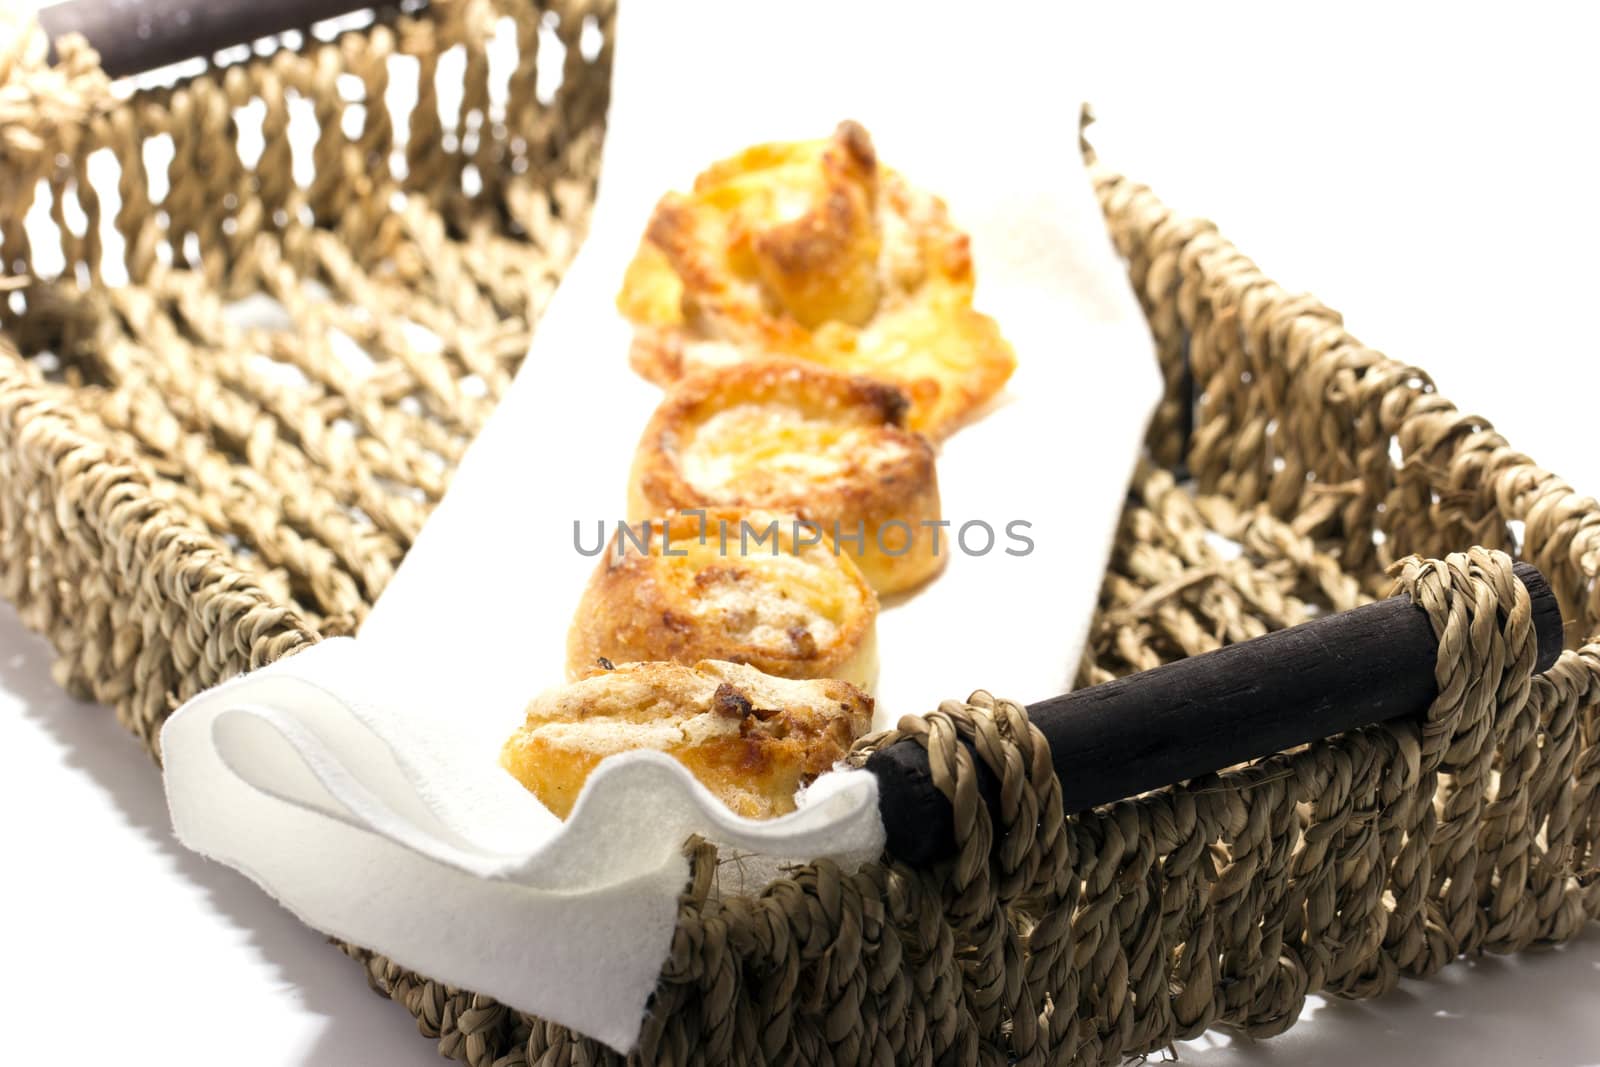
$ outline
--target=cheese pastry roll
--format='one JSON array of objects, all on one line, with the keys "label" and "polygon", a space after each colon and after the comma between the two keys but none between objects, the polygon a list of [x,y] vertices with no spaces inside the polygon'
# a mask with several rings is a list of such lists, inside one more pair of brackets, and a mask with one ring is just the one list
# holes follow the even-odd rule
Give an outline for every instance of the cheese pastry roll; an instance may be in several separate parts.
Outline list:
[{"label": "cheese pastry roll", "polygon": [[789,512],[817,525],[854,562],[880,595],[916,587],[943,569],[946,551],[939,526],[940,506],[933,450],[925,438],[904,428],[906,401],[898,389],[864,377],[844,375],[813,364],[771,360],[737,364],[688,376],[672,388],[648,425],[636,453],[629,494],[629,518],[637,521],[688,508],[725,507]]},{"label": "cheese pastry roll", "polygon": [[688,193],[667,193],[656,207],[618,297],[618,309],[636,326],[630,361],[641,375],[662,385],[707,367],[773,356],[798,358],[896,383],[910,399],[909,427],[938,439],[974,416],[1002,389],[1015,367],[1015,355],[993,319],[972,308],[975,279],[968,237],[951,223],[945,204],[880,164],[868,133],[855,122],[844,122],[828,139],[757,145],[707,168]]},{"label": "cheese pastry roll", "polygon": [[797,790],[834,766],[871,724],[873,700],[851,684],[837,680],[791,680],[772,677],[746,665],[707,660],[691,666],[667,662],[634,663],[595,669],[589,676],[539,695],[529,704],[524,724],[504,743],[501,764],[556,815],[566,818],[590,772],[606,757],[631,750],[652,749],[673,756],[737,814],[766,819],[794,810]]},{"label": "cheese pastry roll", "polygon": [[[790,678],[841,678],[870,691],[876,677],[876,595],[848,556],[837,550],[829,537],[807,530],[793,515],[715,507],[698,513],[676,513],[626,530],[617,528],[586,588],[568,634],[568,676],[580,677],[604,660],[617,664],[660,659],[689,664],[709,659],[749,664],[769,674]],[[778,533],[752,549],[754,531],[769,531],[776,522]]]}]

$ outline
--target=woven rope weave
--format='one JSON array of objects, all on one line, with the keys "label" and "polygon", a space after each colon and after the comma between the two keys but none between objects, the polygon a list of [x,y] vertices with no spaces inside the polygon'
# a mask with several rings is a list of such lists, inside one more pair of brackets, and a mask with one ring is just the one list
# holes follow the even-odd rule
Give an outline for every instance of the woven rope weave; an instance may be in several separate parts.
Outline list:
[{"label": "woven rope weave", "polygon": [[[1438,699],[1423,723],[1369,729],[1067,820],[1045,745],[1015,705],[981,692],[899,725],[920,743],[956,808],[961,853],[943,868],[803,866],[758,895],[737,892],[731,858],[697,842],[677,932],[645,1030],[638,1063],[1112,1063],[1224,1024],[1267,1035],[1291,1025],[1308,993],[1372,996],[1461,955],[1567,940],[1600,911],[1600,643],[1600,508],[1439,397],[1425,373],[1361,346],[1328,308],[1273,284],[1206,223],[1174,216],[1147,189],[1093,166],[1106,220],[1155,335],[1166,391],[1113,548],[1079,683],[1101,682],[1402,590],[1425,608],[1440,639]],[[106,703],[150,747],[171,708],[205,686],[356,626],[380,592],[525,352],[532,326],[582,235],[598,163],[612,35],[605,5],[444,0],[420,16],[382,15],[370,26],[124,98],[71,40],[53,68],[31,26],[0,37],[0,589],[56,647],[60,682]],[[449,1057],[472,1064],[591,1064],[616,1057],[567,1031],[343,945]],[[1526,595],[1510,575],[1510,550],[1540,566],[1560,598],[1573,648],[1537,679]],[[1002,825],[990,826],[963,737],[1002,783]],[[275,321],[241,321],[233,304],[260,293],[282,307]],[[419,99],[382,107],[401,65],[418,71]],[[286,131],[312,122],[316,147],[298,158]],[[1001,607],[951,627],[1007,624]],[[30,228],[61,243],[59,262],[30,240]],[[349,362],[340,334],[367,354]]]}]

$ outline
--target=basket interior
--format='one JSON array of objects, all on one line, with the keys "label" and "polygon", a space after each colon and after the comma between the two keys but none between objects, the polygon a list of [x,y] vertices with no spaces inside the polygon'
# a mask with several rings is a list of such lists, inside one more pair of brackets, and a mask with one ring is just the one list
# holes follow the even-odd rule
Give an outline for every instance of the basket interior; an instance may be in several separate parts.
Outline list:
[{"label": "basket interior", "polygon": [[0,249],[6,268],[0,327],[40,382],[60,384],[83,417],[151,475],[150,484],[224,544],[239,568],[323,635],[351,632],[386,583],[527,349],[532,326],[582,237],[598,163],[609,66],[608,13],[579,4],[442,4],[427,18],[370,13],[232,51],[232,66],[131,93],[107,85],[84,55],[67,49],[55,82],[34,70],[33,90],[81,106],[37,131],[52,142],[31,158],[34,172],[0,190]]},{"label": "basket interior", "polygon": [[[591,5],[473,2],[439,4],[424,18],[385,10],[234,51],[222,69],[132,93],[107,85],[88,55],[71,48],[33,91],[74,105],[34,122],[41,145],[0,195],[0,253],[7,268],[0,327],[38,380],[71,389],[71,405],[151,475],[151,485],[223,544],[241,570],[320,634],[351,633],[383,588],[527,349],[532,327],[582,236],[599,159],[610,55],[609,10]],[[1487,474],[1525,461],[1436,396],[1426,374],[1358,345],[1316,301],[1285,295],[1203,225],[1136,218],[1142,200],[1130,192],[1119,238],[1155,331],[1169,389],[1151,431],[1148,467],[1130,506],[1083,680],[1100,680],[1383,594],[1388,564],[1412,552],[1436,556],[1474,544],[1520,551],[1524,521]],[[1595,629],[1593,563],[1552,575],[1577,637]],[[1449,465],[1464,440],[1485,455],[1468,479]],[[1194,493],[1166,493],[1163,468]],[[30,63],[20,46],[9,72],[15,79]],[[1137,627],[1131,640],[1109,636],[1123,623]]]}]

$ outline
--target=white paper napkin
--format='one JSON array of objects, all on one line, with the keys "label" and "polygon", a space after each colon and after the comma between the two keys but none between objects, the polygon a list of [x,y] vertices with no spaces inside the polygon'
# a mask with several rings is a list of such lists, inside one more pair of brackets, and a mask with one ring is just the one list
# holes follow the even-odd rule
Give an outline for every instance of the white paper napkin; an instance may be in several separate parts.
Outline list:
[{"label": "white paper napkin", "polygon": [[[244,871],[312,927],[383,952],[403,965],[586,1032],[622,1051],[632,1047],[669,944],[687,868],[681,845],[692,832],[778,859],[864,861],[882,848],[874,779],[863,772],[835,772],[817,781],[795,815],[762,824],[734,817],[668,757],[634,752],[603,764],[563,824],[497,766],[498,751],[535,693],[562,680],[566,630],[594,561],[574,549],[574,522],[592,545],[595,522],[621,520],[632,450],[661,393],[627,368],[628,327],[612,309],[617,286],[657,197],[688,184],[704,165],[756,141],[826,136],[843,117],[863,122],[886,163],[947,200],[954,220],[971,234],[980,309],[995,316],[1019,355],[1006,403],[943,444],[938,475],[952,534],[967,522],[988,524],[998,538],[986,555],[954,549],[940,578],[880,615],[879,726],[982,686],[1025,702],[1064,691],[1076,664],[1144,426],[1159,390],[1149,333],[1111,249],[1078,154],[1069,25],[1037,11],[915,5],[626,4],[619,15],[611,107],[600,192],[590,236],[540,325],[533,351],[357,639],[334,640],[200,695],[170,718],[162,739],[173,824],[185,845]],[[1005,554],[1011,522],[1033,542],[1027,555]]]}]

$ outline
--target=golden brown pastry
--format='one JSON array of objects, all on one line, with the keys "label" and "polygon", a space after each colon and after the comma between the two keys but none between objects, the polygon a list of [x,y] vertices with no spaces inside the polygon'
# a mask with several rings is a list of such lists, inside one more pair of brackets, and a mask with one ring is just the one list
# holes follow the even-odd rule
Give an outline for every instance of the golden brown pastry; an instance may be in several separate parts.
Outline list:
[{"label": "golden brown pastry", "polygon": [[759,145],[712,165],[696,179],[691,194],[669,193],[659,202],[618,297],[618,308],[637,328],[630,361],[642,376],[663,385],[696,370],[770,355],[803,359],[897,383],[911,400],[908,426],[938,439],[969,418],[1001,390],[1015,367],[1015,355],[992,319],[972,309],[974,277],[967,236],[952,225],[942,200],[909,186],[899,174],[880,165],[867,132],[855,122],[844,122],[829,140]]},{"label": "golden brown pastry", "polygon": [[[710,659],[749,664],[766,673],[789,678],[841,678],[870,691],[877,672],[875,629],[878,599],[853,562],[827,539],[797,528],[794,515],[732,509],[710,509],[701,514],[677,513],[626,532],[618,528],[587,586],[568,633],[568,675],[581,678],[603,660],[616,663],[657,660],[691,663]],[[779,526],[776,544],[741,554],[742,525],[763,532],[776,520]]]},{"label": "golden brown pastry", "polygon": [[898,389],[863,377],[843,375],[813,364],[771,360],[736,364],[687,376],[672,388],[647,427],[636,454],[629,496],[629,519],[636,522],[676,510],[711,506],[789,512],[818,525],[857,566],[880,595],[906,590],[937,574],[945,564],[945,538],[941,538],[939,496],[932,448],[924,438],[903,428],[906,403]]},{"label": "golden brown pastry", "polygon": [[692,666],[662,662],[628,664],[595,669],[588,677],[542,694],[530,703],[524,725],[503,745],[501,764],[556,815],[566,818],[590,772],[607,756],[634,749],[652,749],[672,755],[737,814],[764,819],[794,810],[796,790],[839,762],[871,724],[873,700],[848,682],[836,680],[790,680],[771,677],[747,665],[705,660]]}]

